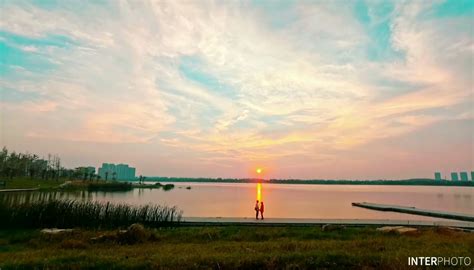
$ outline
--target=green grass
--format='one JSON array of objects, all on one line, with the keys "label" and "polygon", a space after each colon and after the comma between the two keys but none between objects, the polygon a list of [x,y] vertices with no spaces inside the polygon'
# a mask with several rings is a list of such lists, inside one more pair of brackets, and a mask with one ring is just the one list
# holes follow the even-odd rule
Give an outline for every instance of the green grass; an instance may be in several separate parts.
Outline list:
[{"label": "green grass", "polygon": [[67,191],[86,190],[93,191],[116,192],[129,191],[135,188],[155,188],[159,189],[162,188],[165,192],[175,188],[175,185],[170,183],[164,184],[159,183],[151,184],[139,184],[131,182],[116,181],[108,180],[109,181],[101,180],[93,180],[93,181],[77,179],[73,180],[67,180],[68,184],[60,187],[60,185],[65,183],[66,179],[62,178],[58,180],[48,180],[34,179],[26,177],[16,177],[12,179],[0,178],[0,182],[6,180],[6,187],[0,186],[0,190],[5,189],[25,189],[38,188],[42,190],[55,189],[59,188],[62,190]]},{"label": "green grass", "polygon": [[0,181],[6,181],[6,187],[0,186],[0,190],[3,189],[28,189],[33,188],[48,189],[52,188],[57,187],[66,181],[64,179],[54,180],[49,180],[33,179],[26,177],[21,177],[10,179],[4,178],[0,178]]},{"label": "green grass", "polygon": [[154,205],[136,206],[132,206],[124,204],[113,204],[88,201],[60,200],[43,200],[19,202],[8,199],[10,197],[0,197],[0,228],[38,228],[49,227],[70,228],[74,227],[97,228],[113,228],[121,226],[128,226],[134,223],[141,223],[148,226],[165,226],[172,225],[181,220],[181,213],[174,207],[169,207]]},{"label": "green grass", "polygon": [[103,181],[99,181],[97,182],[93,182],[88,184],[87,187],[89,191],[129,191],[133,189],[133,188],[132,184],[127,182],[109,181],[107,182]]},{"label": "green grass", "polygon": [[168,191],[174,188],[176,186],[173,184],[164,184],[162,187],[164,191]]},{"label": "green grass", "polygon": [[319,227],[189,227],[149,229],[149,236],[146,241],[136,244],[125,244],[112,240],[95,242],[90,239],[99,235],[116,234],[116,231],[77,230],[67,234],[50,236],[41,235],[37,230],[0,230],[0,269],[19,268],[36,268],[61,269],[65,268],[118,269],[252,269],[258,268],[273,269],[310,269],[321,268],[342,269],[346,268],[369,269],[407,269],[407,256],[472,256],[474,252],[474,233],[432,229],[421,229],[419,233],[408,235],[401,235],[377,232],[374,227],[351,227],[334,231],[323,231]]}]

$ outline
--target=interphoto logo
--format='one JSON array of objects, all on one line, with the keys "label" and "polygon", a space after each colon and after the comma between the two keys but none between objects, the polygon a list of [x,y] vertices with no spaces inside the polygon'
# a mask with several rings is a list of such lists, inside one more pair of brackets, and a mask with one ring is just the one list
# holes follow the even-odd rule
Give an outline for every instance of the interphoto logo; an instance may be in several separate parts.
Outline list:
[{"label": "interphoto logo", "polygon": [[470,266],[472,261],[470,257],[408,257],[408,265],[411,266]]}]

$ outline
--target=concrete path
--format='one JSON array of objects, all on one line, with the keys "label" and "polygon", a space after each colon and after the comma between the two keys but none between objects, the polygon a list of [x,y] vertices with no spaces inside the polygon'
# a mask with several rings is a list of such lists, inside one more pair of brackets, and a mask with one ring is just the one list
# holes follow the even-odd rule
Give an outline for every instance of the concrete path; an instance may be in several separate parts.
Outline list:
[{"label": "concrete path", "polygon": [[35,191],[40,189],[38,188],[30,188],[26,189],[0,189],[0,192],[16,192],[31,191]]},{"label": "concrete path", "polygon": [[242,226],[313,226],[329,224],[353,226],[364,226],[368,225],[389,226],[438,226],[457,227],[470,229],[474,229],[474,222],[448,221],[424,221],[402,220],[384,220],[362,219],[303,219],[281,218],[269,218],[262,220],[256,220],[252,218],[208,217],[183,217],[183,225],[196,226],[233,226],[237,225]]},{"label": "concrete path", "polygon": [[441,211],[434,210],[420,209],[419,208],[402,206],[378,204],[363,202],[361,203],[352,203],[353,206],[355,206],[375,210],[396,212],[410,214],[425,216],[440,218],[457,220],[473,222],[474,220],[474,215]]}]

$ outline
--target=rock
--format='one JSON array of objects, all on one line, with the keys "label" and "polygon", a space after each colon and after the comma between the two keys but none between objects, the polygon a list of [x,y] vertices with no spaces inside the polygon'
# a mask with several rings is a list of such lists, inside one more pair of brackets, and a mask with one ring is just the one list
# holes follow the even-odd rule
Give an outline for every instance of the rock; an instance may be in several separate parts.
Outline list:
[{"label": "rock", "polygon": [[401,234],[413,233],[418,231],[418,229],[409,227],[399,226],[385,226],[383,227],[375,229],[378,231],[385,232],[395,232]]},{"label": "rock", "polygon": [[403,234],[413,233],[418,232],[418,229],[414,228],[406,227],[402,227],[404,228],[400,228],[396,230],[398,233]]},{"label": "rock", "polygon": [[322,231],[333,231],[342,230],[346,228],[345,225],[330,224],[326,224],[322,226]]},{"label": "rock", "polygon": [[103,241],[105,236],[104,235],[100,235],[100,236],[90,238],[90,241],[95,242],[101,242]]},{"label": "rock", "polygon": [[466,231],[464,229],[455,227],[445,227],[445,229],[455,231],[462,232]]},{"label": "rock", "polygon": [[404,228],[401,226],[385,226],[383,227],[375,229],[378,231],[386,232],[390,232],[395,231],[400,228]]},{"label": "rock", "polygon": [[434,230],[436,233],[444,235],[451,235],[456,232],[462,232],[467,231],[464,229],[453,227],[439,226],[441,227],[436,227]]},{"label": "rock", "polygon": [[72,229],[64,229],[52,228],[46,229],[46,228],[39,231],[43,234],[54,235],[66,232],[71,232],[74,230]]}]

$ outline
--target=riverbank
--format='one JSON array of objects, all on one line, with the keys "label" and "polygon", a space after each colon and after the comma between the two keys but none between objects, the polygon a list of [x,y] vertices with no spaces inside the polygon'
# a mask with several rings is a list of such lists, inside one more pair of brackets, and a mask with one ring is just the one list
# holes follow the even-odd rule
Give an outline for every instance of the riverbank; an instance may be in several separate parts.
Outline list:
[{"label": "riverbank", "polygon": [[329,225],[344,226],[357,226],[361,227],[366,226],[405,226],[428,227],[447,227],[460,228],[473,231],[474,233],[474,222],[458,221],[445,219],[419,220],[414,219],[410,220],[386,219],[319,219],[297,218],[268,218],[256,220],[255,218],[221,217],[182,217],[180,225],[183,226],[255,226],[278,227],[309,227]]},{"label": "riverbank", "polygon": [[49,179],[47,180],[24,177],[16,177],[12,179],[6,179],[2,178],[0,181],[5,181],[5,186],[0,187],[0,190],[29,189],[34,189],[45,190],[58,188],[62,186],[66,181],[66,179],[61,178],[57,180],[53,180]]},{"label": "riverbank", "polygon": [[0,187],[0,192],[31,191],[35,191],[39,190],[43,191],[54,190],[62,190],[69,191],[78,190],[101,191],[106,191],[110,192],[117,191],[129,191],[135,188],[146,189],[162,189],[166,191],[173,189],[175,185],[170,183],[164,184],[159,183],[159,182],[151,184],[142,184],[134,182],[129,182],[109,180],[108,181],[102,180],[94,180],[90,181],[88,180],[68,179],[62,178],[55,180],[47,180],[31,178],[14,178],[5,180],[0,179],[1,181],[5,181],[5,186]]},{"label": "riverbank", "polygon": [[280,269],[335,268],[402,269],[407,267],[407,256],[432,256],[436,257],[457,256],[472,256],[474,252],[474,234],[445,228],[420,228],[415,232],[402,234],[377,231],[375,226],[357,227],[338,226],[323,230],[321,226],[307,227],[237,227],[185,227],[154,229],[147,229],[130,240],[122,241],[118,230],[76,230],[57,234],[43,234],[38,230],[0,230],[0,269],[21,268],[63,269],[68,268],[109,269],[240,269],[261,268]]}]

